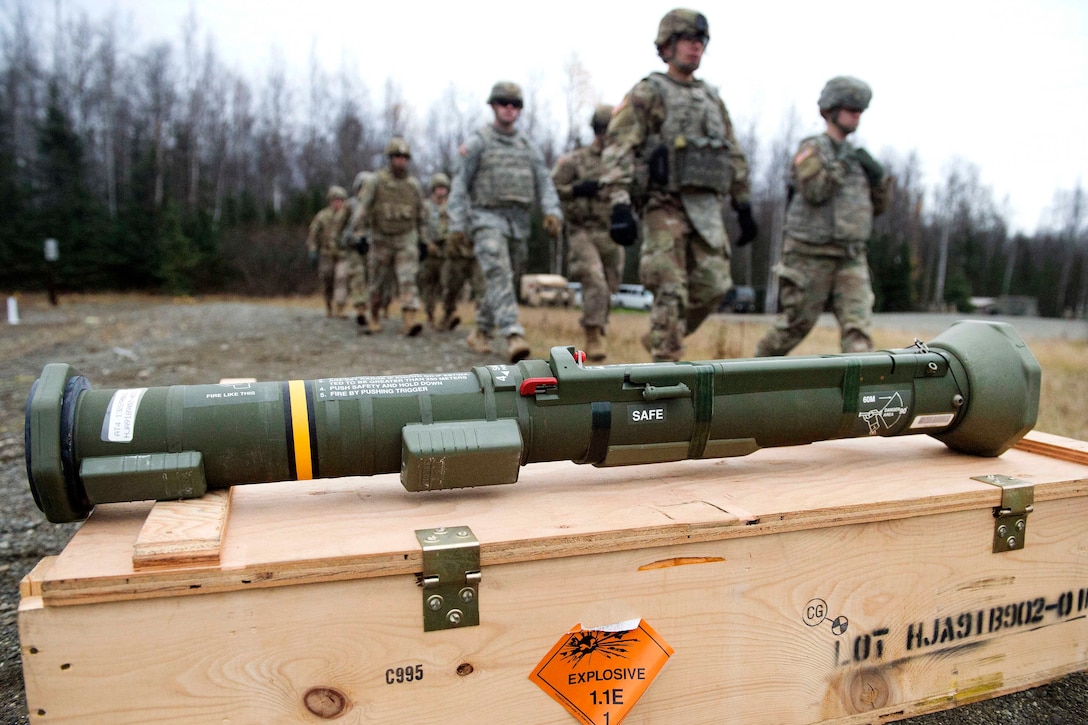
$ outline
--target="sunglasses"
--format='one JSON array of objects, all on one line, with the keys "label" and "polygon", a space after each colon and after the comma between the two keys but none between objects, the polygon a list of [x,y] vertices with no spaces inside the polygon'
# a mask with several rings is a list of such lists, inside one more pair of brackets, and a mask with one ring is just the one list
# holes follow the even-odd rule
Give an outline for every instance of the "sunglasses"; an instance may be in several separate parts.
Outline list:
[{"label": "sunglasses", "polygon": [[522,101],[517,100],[503,99],[496,99],[494,102],[495,105],[507,107],[512,107],[518,109],[522,109],[523,105]]},{"label": "sunglasses", "polygon": [[676,36],[678,39],[696,43],[700,43],[705,46],[708,42],[708,38],[705,34],[695,33],[681,33]]}]

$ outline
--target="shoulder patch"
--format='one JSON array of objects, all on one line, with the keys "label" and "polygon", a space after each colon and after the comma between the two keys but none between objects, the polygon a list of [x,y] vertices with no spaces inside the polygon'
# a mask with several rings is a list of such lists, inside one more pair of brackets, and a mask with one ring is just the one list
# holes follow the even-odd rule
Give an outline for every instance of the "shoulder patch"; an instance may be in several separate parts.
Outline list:
[{"label": "shoulder patch", "polygon": [[793,160],[793,166],[795,175],[798,180],[804,181],[813,177],[820,173],[823,167],[823,163],[817,149],[813,146],[808,144],[804,144],[795,156]]}]

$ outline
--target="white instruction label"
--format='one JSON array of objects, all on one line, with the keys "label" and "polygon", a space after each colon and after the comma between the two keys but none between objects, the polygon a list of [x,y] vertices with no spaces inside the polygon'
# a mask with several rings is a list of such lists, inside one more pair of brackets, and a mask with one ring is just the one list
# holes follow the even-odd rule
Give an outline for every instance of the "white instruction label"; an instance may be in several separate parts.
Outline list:
[{"label": "white instruction label", "polygon": [[102,440],[110,442],[131,442],[134,435],[134,423],[141,399],[147,388],[117,390],[112,397],[106,412],[102,433]]}]

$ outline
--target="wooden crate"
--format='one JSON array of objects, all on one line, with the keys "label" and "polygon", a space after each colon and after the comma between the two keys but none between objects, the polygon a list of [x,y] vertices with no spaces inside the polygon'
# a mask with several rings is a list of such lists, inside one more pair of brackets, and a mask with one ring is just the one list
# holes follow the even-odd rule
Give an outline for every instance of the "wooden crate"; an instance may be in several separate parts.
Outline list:
[{"label": "wooden crate", "polygon": [[[394,476],[241,486],[197,503],[100,505],[62,553],[45,560],[24,580],[19,622],[30,718],[38,722],[183,723],[375,722],[512,723],[873,723],[894,720],[1027,688],[1088,666],[1088,443],[1035,433],[996,460],[962,455],[925,436],[849,440],[761,451],[745,458],[601,469],[559,463],[528,466],[514,486],[423,494],[407,494]],[[629,714],[605,706],[577,721],[556,699],[530,676],[568,631],[642,619],[674,653],[652,682],[611,681],[584,697],[623,699]],[[467,526],[480,542],[479,625],[424,632],[423,553],[414,531]],[[979,478],[992,475],[1031,483],[1034,497],[1023,548],[994,554],[995,507],[1001,506],[1003,489]],[[593,650],[597,671],[625,664],[625,654]]]}]

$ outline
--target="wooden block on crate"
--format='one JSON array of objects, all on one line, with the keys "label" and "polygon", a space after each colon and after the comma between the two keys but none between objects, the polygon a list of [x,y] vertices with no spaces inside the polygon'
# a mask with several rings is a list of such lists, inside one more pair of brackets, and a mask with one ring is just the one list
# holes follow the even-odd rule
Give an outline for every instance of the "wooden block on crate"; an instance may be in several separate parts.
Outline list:
[{"label": "wooden block on crate", "polygon": [[225,529],[230,507],[232,489],[211,490],[200,498],[158,502],[151,509],[133,545],[133,566],[135,570],[170,567],[205,566],[219,563]]},{"label": "wooden block on crate", "polygon": [[[863,723],[890,721],[1023,689],[1088,667],[1088,469],[1081,442],[1033,433],[1025,444],[993,459],[956,454],[929,437],[848,440],[761,451],[743,458],[600,469],[559,462],[527,466],[516,485],[423,494],[406,493],[395,475],[236,487],[217,565],[137,568],[132,555],[151,505],[100,505],[60,555],[30,575],[23,589],[19,623],[31,719],[43,722],[330,722],[566,723],[575,721],[566,708],[585,708],[583,723],[719,723],[723,717],[750,724]],[[439,575],[427,537],[447,543],[465,528],[477,542],[478,588],[456,607],[476,605],[480,624],[425,631],[424,620]],[[991,481],[1029,484],[1033,497],[1023,547],[994,554],[995,516],[1006,493]],[[653,650],[660,673],[638,658]],[[470,579],[472,564],[458,563],[452,570]]]}]

